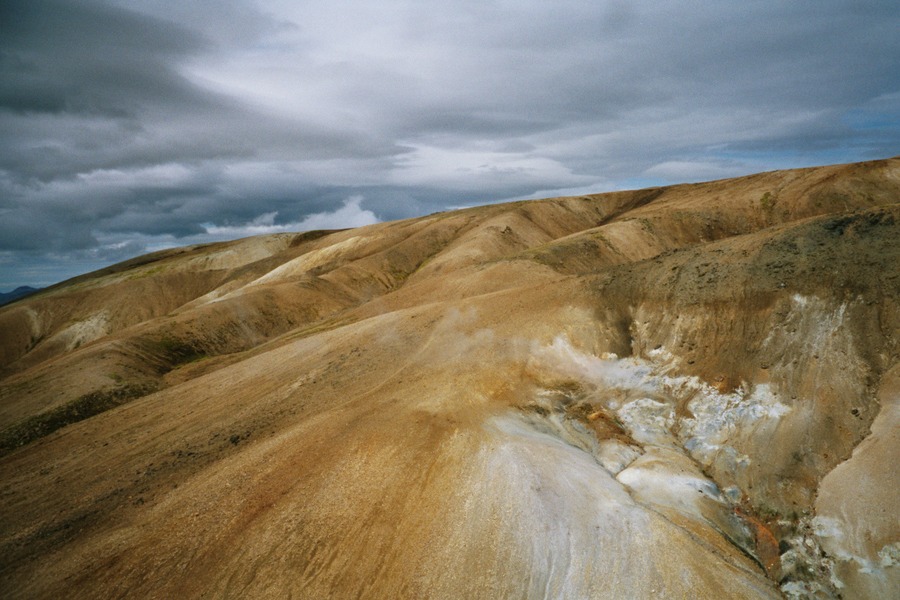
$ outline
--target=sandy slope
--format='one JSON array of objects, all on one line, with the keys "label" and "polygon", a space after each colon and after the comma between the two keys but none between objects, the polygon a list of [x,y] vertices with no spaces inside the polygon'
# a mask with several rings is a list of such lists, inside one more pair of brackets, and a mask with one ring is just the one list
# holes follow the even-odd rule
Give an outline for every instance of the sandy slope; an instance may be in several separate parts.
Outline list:
[{"label": "sandy slope", "polygon": [[347,231],[265,237],[161,253],[64,284],[0,310],[0,587],[5,597],[141,597],[628,598],[891,597],[900,585],[896,439],[897,367],[900,350],[900,159],[657,189],[484,207]]}]

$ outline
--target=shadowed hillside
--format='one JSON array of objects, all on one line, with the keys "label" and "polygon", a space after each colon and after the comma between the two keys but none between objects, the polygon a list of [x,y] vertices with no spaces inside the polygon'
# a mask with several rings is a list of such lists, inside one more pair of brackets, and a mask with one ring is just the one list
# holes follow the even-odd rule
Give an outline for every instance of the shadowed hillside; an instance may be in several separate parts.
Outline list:
[{"label": "shadowed hillside", "polygon": [[856,164],[767,173],[732,180],[480,207],[348,230],[274,235],[159,252],[59,284],[0,309],[0,589],[5,597],[135,597],[624,598],[877,598],[900,597],[900,505],[895,468],[900,453],[900,158]]},{"label": "shadowed hillside", "polygon": [[27,286],[21,286],[7,293],[0,292],[0,306],[11,303],[18,299],[26,297],[38,291],[38,289]]}]

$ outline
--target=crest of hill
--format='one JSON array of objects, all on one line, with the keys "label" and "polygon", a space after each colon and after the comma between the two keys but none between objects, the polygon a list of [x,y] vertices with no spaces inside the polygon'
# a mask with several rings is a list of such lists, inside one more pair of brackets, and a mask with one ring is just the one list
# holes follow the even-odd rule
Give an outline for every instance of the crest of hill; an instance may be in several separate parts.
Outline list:
[{"label": "crest of hill", "polygon": [[287,333],[325,327],[366,314],[548,282],[569,275],[583,275],[693,247],[771,231],[819,216],[869,210],[894,205],[900,192],[900,159],[773,172],[714,182],[486,206],[348,230],[271,235],[168,250],[137,258],[54,286],[0,311],[0,370],[10,390],[26,371],[30,380],[41,381],[51,373],[82,372],[62,389],[51,386],[27,401],[5,401],[0,412],[0,428],[30,415],[63,405],[87,393],[116,386],[107,373],[121,371],[150,390],[165,384],[166,375],[190,362],[243,352]]}]

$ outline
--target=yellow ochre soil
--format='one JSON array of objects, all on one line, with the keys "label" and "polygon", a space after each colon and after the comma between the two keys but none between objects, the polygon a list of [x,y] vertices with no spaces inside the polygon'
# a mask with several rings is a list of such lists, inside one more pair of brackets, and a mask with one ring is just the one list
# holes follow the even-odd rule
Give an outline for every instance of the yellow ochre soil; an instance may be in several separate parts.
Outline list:
[{"label": "yellow ochre soil", "polygon": [[0,309],[0,596],[7,598],[780,598],[900,598],[900,279],[900,158],[865,163],[775,172],[716,182],[479,207],[349,230],[276,235],[163,251],[74,279]]}]

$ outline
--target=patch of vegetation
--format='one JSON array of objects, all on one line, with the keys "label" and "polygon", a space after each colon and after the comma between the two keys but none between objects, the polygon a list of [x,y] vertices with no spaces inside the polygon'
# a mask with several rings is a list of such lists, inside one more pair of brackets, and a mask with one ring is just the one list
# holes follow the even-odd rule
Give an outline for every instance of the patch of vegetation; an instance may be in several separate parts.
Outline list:
[{"label": "patch of vegetation", "polygon": [[128,280],[132,280],[143,279],[164,272],[168,268],[164,265],[157,265],[145,270],[139,271],[133,273],[128,276]]},{"label": "patch of vegetation", "polygon": [[290,243],[290,247],[295,247],[307,242],[315,240],[338,232],[345,231],[344,229],[337,229],[333,230],[317,230],[300,233],[295,236]]},{"label": "patch of vegetation", "polygon": [[155,384],[145,383],[122,386],[109,390],[100,390],[86,394],[64,405],[53,408],[43,413],[30,417],[0,433],[0,456],[7,454],[13,450],[52,433],[66,426],[91,417],[153,392],[158,388]]},{"label": "patch of vegetation", "polygon": [[155,346],[154,350],[161,355],[170,366],[176,366],[196,361],[207,357],[207,352],[200,348],[188,342],[168,336],[165,336],[155,342]]},{"label": "patch of vegetation", "polygon": [[30,338],[30,342],[28,348],[29,351],[35,347],[44,339],[44,334],[36,335],[32,334]]},{"label": "patch of vegetation", "polygon": [[777,199],[775,195],[768,191],[763,194],[759,200],[759,205],[762,210],[767,213],[771,213],[775,206]]},{"label": "patch of vegetation", "polygon": [[638,223],[641,230],[648,233],[654,233],[653,224],[650,219],[644,218],[637,219],[632,219]]}]

